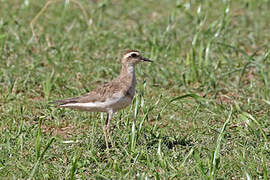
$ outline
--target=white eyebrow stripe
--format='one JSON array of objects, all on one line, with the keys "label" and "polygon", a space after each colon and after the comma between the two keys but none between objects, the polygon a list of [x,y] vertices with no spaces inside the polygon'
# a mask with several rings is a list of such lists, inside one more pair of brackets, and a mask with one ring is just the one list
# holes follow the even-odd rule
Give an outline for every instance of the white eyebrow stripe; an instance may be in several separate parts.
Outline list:
[{"label": "white eyebrow stripe", "polygon": [[131,52],[127,53],[129,54],[124,55],[123,59],[124,57],[124,59],[128,58],[131,54],[135,53],[135,54],[139,55],[139,53],[135,51]]}]

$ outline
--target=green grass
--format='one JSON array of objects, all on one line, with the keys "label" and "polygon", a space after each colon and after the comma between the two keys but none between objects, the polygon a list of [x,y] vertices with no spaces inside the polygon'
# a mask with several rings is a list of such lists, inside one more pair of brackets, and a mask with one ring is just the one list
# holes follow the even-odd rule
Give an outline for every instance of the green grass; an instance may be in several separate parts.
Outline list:
[{"label": "green grass", "polygon": [[[268,179],[270,175],[270,32],[269,24],[270,14],[270,0],[210,1],[181,0],[175,1],[164,0],[156,1],[85,1],[80,1],[87,14],[86,19],[79,7],[71,1],[63,1],[50,5],[34,24],[36,39],[32,36],[30,22],[45,5],[46,0],[2,0],[0,15],[0,179],[179,179]],[[83,94],[116,77],[120,69],[119,58],[124,49],[139,49],[145,56],[155,60],[152,64],[140,64],[137,68],[137,83],[136,96],[132,105],[114,115],[111,128],[116,146],[107,153],[103,133],[105,114],[80,112],[67,109],[57,109],[49,105],[50,101]]]}]

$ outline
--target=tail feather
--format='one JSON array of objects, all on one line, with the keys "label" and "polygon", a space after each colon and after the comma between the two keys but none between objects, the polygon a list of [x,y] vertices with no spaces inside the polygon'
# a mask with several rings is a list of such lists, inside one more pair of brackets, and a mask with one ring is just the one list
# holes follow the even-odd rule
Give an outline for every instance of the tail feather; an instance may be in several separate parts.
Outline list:
[{"label": "tail feather", "polygon": [[78,102],[77,99],[78,98],[70,98],[68,99],[59,100],[52,102],[50,102],[50,104],[54,104],[58,106],[64,105],[70,103],[74,103]]}]

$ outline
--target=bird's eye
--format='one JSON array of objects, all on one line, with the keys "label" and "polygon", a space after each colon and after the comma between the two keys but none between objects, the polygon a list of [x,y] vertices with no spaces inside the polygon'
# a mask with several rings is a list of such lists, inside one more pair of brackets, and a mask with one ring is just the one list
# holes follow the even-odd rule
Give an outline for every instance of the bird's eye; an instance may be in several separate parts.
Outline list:
[{"label": "bird's eye", "polygon": [[134,58],[138,56],[136,53],[132,53],[131,56],[132,57]]}]

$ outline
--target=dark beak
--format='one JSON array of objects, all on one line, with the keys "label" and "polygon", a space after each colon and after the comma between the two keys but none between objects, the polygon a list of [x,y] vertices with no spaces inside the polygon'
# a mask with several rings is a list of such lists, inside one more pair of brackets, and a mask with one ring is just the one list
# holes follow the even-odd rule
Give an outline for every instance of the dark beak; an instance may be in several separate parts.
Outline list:
[{"label": "dark beak", "polygon": [[149,62],[153,62],[153,61],[144,57],[141,57],[141,60],[144,61]]}]

